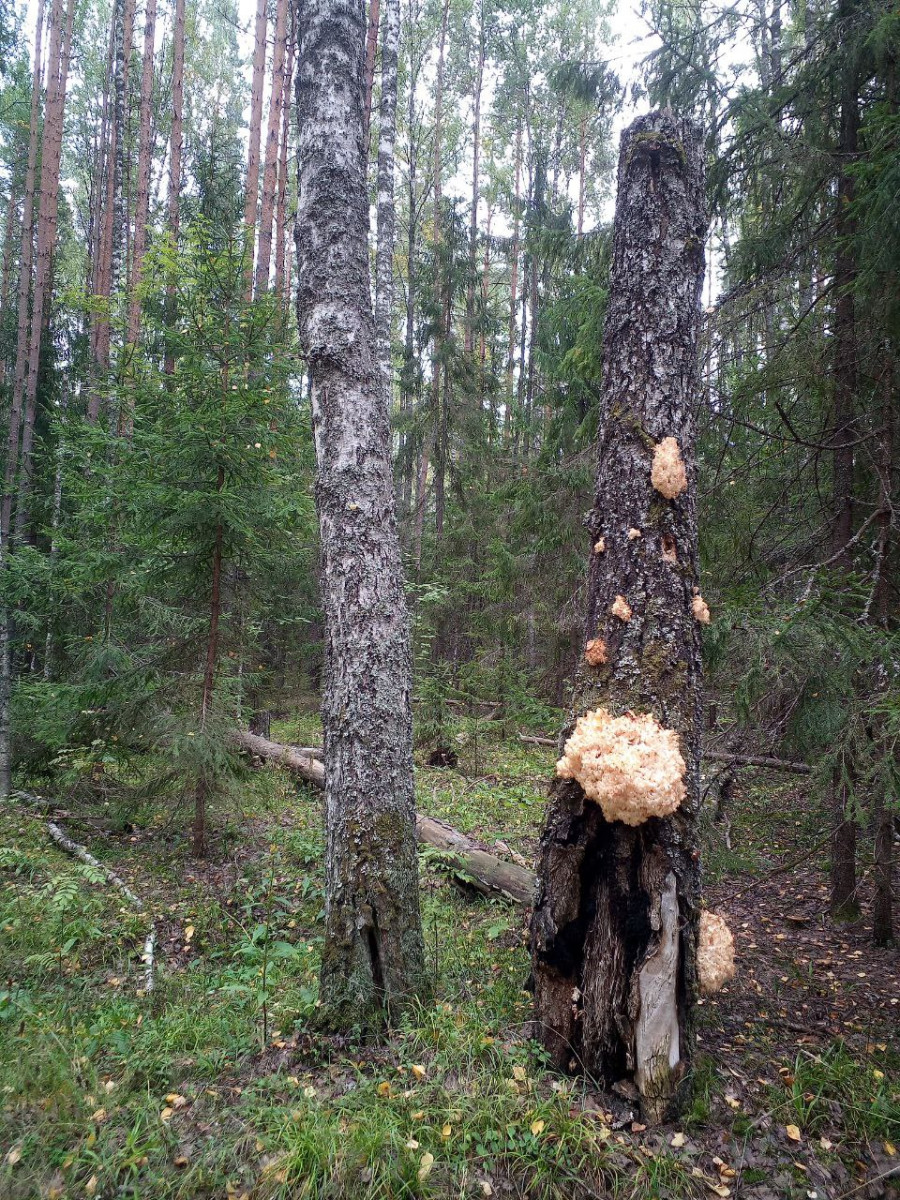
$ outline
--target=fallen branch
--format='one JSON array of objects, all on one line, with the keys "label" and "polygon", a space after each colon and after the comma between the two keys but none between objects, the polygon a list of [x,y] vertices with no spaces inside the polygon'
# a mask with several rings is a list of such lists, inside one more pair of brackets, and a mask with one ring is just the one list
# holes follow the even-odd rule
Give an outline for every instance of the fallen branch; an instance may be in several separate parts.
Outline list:
[{"label": "fallen branch", "polygon": [[527,735],[519,732],[518,736],[520,741],[527,744],[556,747],[558,744],[558,739],[554,738],[537,735]]},{"label": "fallen branch", "polygon": [[[417,814],[416,819],[417,836],[421,842],[451,853],[458,859],[460,875],[466,883],[485,895],[501,894],[521,905],[531,905],[536,881],[534,873],[522,866],[505,861],[479,848],[471,839],[440,820]],[[255,756],[284,768],[317,787],[324,788],[324,767],[322,762],[293,748],[244,731],[235,731],[232,735],[233,743]]]},{"label": "fallen branch", "polygon": [[811,775],[811,769],[809,765],[801,762],[795,762],[767,756],[746,755],[722,752],[703,751],[702,756],[704,760],[729,763],[738,766],[754,766],[804,775]]},{"label": "fallen branch", "polygon": [[[143,914],[147,911],[146,905],[121,877],[90,854],[85,846],[70,839],[61,826],[49,819],[46,826],[50,836],[64,851],[100,872],[108,882],[122,893],[132,906]],[[149,929],[144,945],[144,950],[141,957],[145,967],[145,992],[150,993],[154,987],[154,975],[156,936],[155,923],[151,917]],[[14,793],[12,798],[22,800],[35,807],[46,807],[45,803],[38,798],[24,793]]]}]

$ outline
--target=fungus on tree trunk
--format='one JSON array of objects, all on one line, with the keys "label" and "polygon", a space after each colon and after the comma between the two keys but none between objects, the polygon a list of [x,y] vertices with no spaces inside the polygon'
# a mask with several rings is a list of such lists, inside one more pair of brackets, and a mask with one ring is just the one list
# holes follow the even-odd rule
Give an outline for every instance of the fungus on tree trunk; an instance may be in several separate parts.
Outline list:
[{"label": "fungus on tree trunk", "polygon": [[[565,756],[555,782],[541,846],[538,899],[532,923],[533,978],[539,1035],[558,1067],[586,1070],[610,1085],[627,1077],[638,1087],[646,1117],[659,1121],[676,1101],[693,1046],[692,1017],[698,990],[699,871],[695,825],[699,807],[700,627],[692,608],[697,569],[694,463],[694,411],[698,393],[697,348],[706,219],[702,136],[699,128],[664,111],[639,119],[624,133],[621,145],[610,296],[604,335],[599,457],[595,502],[588,521],[591,539],[585,642],[603,638],[607,663],[579,667]],[[640,554],[626,533],[641,530]]]}]

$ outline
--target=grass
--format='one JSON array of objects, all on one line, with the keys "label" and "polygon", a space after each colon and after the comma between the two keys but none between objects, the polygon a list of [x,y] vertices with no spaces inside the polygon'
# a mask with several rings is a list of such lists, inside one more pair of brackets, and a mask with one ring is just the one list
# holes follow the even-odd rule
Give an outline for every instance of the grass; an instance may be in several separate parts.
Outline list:
[{"label": "grass", "polygon": [[[274,771],[250,775],[221,844],[227,852],[209,868],[190,863],[185,843],[162,812],[132,838],[90,839],[92,852],[118,866],[152,902],[159,926],[162,969],[153,995],[140,994],[143,919],[46,839],[42,823],[32,812],[7,812],[0,868],[0,1196],[7,1200],[132,1197],[148,1200],[243,1197],[247,1200],[392,1200],[396,1197],[700,1197],[723,1185],[714,1157],[753,1133],[746,1114],[722,1110],[728,1079],[711,1055],[697,1059],[685,1149],[672,1146],[672,1130],[617,1129],[584,1080],[563,1079],[547,1071],[540,1048],[529,1039],[528,951],[522,913],[510,906],[462,897],[427,853],[422,860],[423,915],[434,994],[377,1043],[313,1033],[323,897],[320,797]],[[517,851],[534,851],[553,752],[481,739],[478,778],[451,771],[418,769],[419,807],[491,842],[498,836]],[[885,1057],[879,1078],[845,1046],[781,1064],[792,1080],[771,1091],[774,1120],[798,1124],[809,1137],[834,1126],[836,1104],[848,1138],[888,1140],[898,1123],[896,1062]],[[314,743],[317,717],[279,726],[272,735],[298,743]]]}]

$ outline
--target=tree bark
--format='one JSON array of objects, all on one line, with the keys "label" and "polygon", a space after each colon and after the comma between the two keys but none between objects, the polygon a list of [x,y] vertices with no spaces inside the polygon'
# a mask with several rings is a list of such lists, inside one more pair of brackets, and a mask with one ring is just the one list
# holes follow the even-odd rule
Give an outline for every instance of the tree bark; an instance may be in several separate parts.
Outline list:
[{"label": "tree bark", "polygon": [[[857,223],[852,215],[855,186],[852,169],[858,154],[859,126],[858,68],[852,54],[844,67],[841,90],[840,135],[837,160],[837,201],[835,217],[837,250],[834,279],[836,301],[834,317],[833,416],[833,470],[832,555],[838,571],[847,575],[853,568],[851,543],[854,512],[854,443],[856,439],[856,406],[858,383],[858,348],[855,313],[856,249],[854,242]],[[834,830],[832,840],[831,879],[831,915],[837,920],[855,919],[859,912],[856,900],[856,819],[853,811],[852,791],[836,777],[833,787]],[[848,25],[852,21],[856,0],[841,0],[838,18]]]},{"label": "tree bark", "polygon": [[413,791],[410,641],[391,478],[389,417],[375,359],[375,338],[369,286],[367,170],[363,85],[365,17],[356,0],[325,0],[301,9],[297,91],[299,186],[297,233],[298,327],[309,365],[317,469],[316,496],[321,538],[321,592],[326,621],[326,677],[323,699],[326,781],[326,915],[320,991],[324,1005],[334,1024],[358,1023],[406,1006],[423,985],[425,973],[417,878]]},{"label": "tree bark", "polygon": [[291,26],[288,36],[282,103],[282,126],[279,158],[278,181],[278,193],[276,207],[276,239],[274,281],[275,290],[282,304],[286,303],[290,291],[286,286],[286,259],[289,191],[288,182],[288,156],[291,124],[290,119],[291,107],[290,100],[294,71],[294,62],[296,42],[296,26],[293,5],[291,5]]},{"label": "tree bark", "polygon": [[145,19],[139,119],[138,171],[134,223],[133,253],[127,336],[128,345],[133,348],[137,341],[140,329],[141,305],[140,289],[144,257],[146,252],[148,228],[151,148],[151,113],[153,86],[154,47],[157,0],[147,0]]},{"label": "tree bark", "polygon": [[[605,331],[598,476],[594,507],[588,519],[592,547],[603,537],[605,550],[591,553],[585,640],[604,638],[607,663],[592,667],[583,659],[575,684],[574,718],[602,705],[617,717],[630,711],[654,714],[660,725],[677,733],[686,767],[686,798],[672,816],[634,826],[608,821],[575,780],[556,779],[541,845],[538,900],[531,928],[538,1032],[556,1065],[583,1069],[609,1084],[626,1077],[635,1081],[647,1118],[658,1121],[671,1106],[692,1054],[699,888],[696,823],[700,802],[699,761],[701,728],[699,627],[692,614],[692,588],[697,576],[694,445],[694,413],[698,391],[697,347],[706,226],[702,134],[697,127],[664,111],[639,119],[622,135],[610,294]],[[690,484],[676,499],[666,500],[650,483],[654,444],[669,436],[677,438]],[[609,611],[616,596],[625,596],[632,616],[625,621]],[[629,539],[630,528],[641,529],[641,538]]]},{"label": "tree bark", "polygon": [[272,82],[266,141],[265,163],[260,210],[260,221],[255,286],[255,294],[259,296],[268,289],[272,244],[272,235],[276,194],[278,157],[285,83],[284,71],[287,29],[287,14],[288,0],[277,0],[275,35],[272,65]]},{"label": "tree bark", "polygon": [[395,228],[395,212],[394,193],[398,50],[400,23],[400,0],[385,0],[384,24],[381,61],[381,85],[377,171],[377,229],[375,323],[378,366],[389,410],[393,393],[393,378],[391,354],[391,317],[393,305],[393,259]]},{"label": "tree bark", "polygon": [[20,261],[17,301],[17,334],[13,389],[8,428],[2,511],[0,515],[0,555],[6,554],[11,526],[12,502],[19,457],[19,438],[24,399],[28,359],[29,331],[29,303],[31,292],[34,245],[34,210],[37,150],[40,112],[41,86],[41,52],[43,21],[43,4],[38,4],[30,115],[29,140],[23,206]]},{"label": "tree bark", "polygon": [[477,218],[479,202],[481,107],[486,49],[486,40],[484,0],[479,1],[479,30],[478,57],[473,104],[473,137],[472,192],[469,235],[469,273],[467,289],[466,322],[464,336],[465,353],[472,354],[474,346],[475,296],[477,269],[476,265],[478,232]]},{"label": "tree bark", "polygon": [[266,49],[266,29],[267,15],[266,0],[257,0],[249,130],[247,169],[245,187],[244,224],[247,241],[246,300],[250,300],[252,296],[255,231],[257,222],[261,133]]},{"label": "tree bark", "polygon": [[893,888],[892,884],[893,866],[894,814],[886,804],[880,782],[874,808],[874,827],[875,833],[874,858],[873,938],[876,945],[886,946],[893,941]]},{"label": "tree bark", "polygon": [[27,522],[29,497],[32,475],[32,455],[37,403],[37,389],[44,324],[45,305],[50,299],[52,264],[58,226],[58,200],[65,101],[72,35],[74,0],[69,0],[64,27],[62,0],[54,0],[51,16],[46,105],[42,157],[36,265],[26,381],[19,480],[15,524],[17,538],[21,539]]},{"label": "tree bark", "polygon": [[370,0],[368,25],[366,41],[364,116],[364,126],[367,137],[371,121],[372,102],[374,83],[376,54],[380,21],[380,0]]}]

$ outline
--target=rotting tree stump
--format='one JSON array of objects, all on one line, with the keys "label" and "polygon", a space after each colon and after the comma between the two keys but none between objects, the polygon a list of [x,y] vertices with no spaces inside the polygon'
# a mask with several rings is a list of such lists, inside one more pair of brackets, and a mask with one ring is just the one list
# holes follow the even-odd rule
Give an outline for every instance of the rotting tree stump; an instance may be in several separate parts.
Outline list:
[{"label": "rotting tree stump", "polygon": [[[598,472],[594,506],[587,520],[591,543],[584,657],[576,678],[572,722],[592,709],[652,714],[662,727],[676,731],[685,765],[686,796],[673,815],[631,826],[607,819],[574,778],[554,781],[541,847],[538,900],[531,927],[537,1032],[559,1068],[585,1071],[607,1085],[626,1080],[637,1086],[646,1118],[660,1121],[674,1105],[694,1047],[693,1014],[697,994],[696,957],[700,895],[696,824],[700,801],[700,629],[694,612],[697,575],[695,412],[700,400],[697,353],[706,228],[702,134],[696,126],[665,111],[639,119],[622,135],[610,294],[604,334]],[[651,481],[655,448],[666,438],[676,438],[686,474],[681,493],[669,499]]]}]

